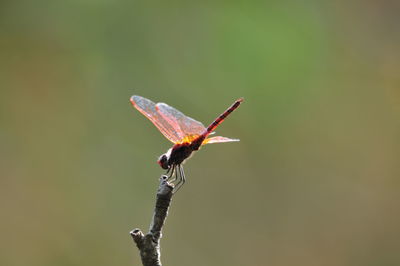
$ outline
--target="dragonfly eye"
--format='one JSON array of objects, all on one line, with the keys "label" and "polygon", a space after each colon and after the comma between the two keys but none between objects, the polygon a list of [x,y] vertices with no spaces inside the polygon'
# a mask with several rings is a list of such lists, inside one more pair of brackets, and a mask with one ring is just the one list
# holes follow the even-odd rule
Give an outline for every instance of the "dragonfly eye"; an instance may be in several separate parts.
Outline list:
[{"label": "dragonfly eye", "polygon": [[161,168],[165,169],[169,169],[170,166],[168,164],[168,159],[166,155],[164,154],[160,156],[157,162],[161,167]]}]

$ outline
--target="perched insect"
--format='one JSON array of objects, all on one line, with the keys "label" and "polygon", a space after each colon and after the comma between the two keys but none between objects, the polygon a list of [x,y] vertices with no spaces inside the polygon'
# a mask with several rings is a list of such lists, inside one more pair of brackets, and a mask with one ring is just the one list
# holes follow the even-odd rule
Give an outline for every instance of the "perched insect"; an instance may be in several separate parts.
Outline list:
[{"label": "perched insect", "polygon": [[230,114],[242,103],[243,97],[237,100],[223,113],[210,124],[206,129],[202,123],[185,115],[181,112],[170,106],[164,103],[155,103],[143,97],[134,95],[130,99],[133,106],[151,121],[167,139],[174,143],[174,146],[165,153],[160,156],[157,162],[162,168],[167,170],[166,174],[167,178],[170,182],[175,182],[174,193],[185,183],[185,176],[182,165],[184,161],[192,155],[193,151],[197,151],[201,145],[207,144],[238,141],[240,139],[232,139],[220,136],[207,138],[224,120]]}]

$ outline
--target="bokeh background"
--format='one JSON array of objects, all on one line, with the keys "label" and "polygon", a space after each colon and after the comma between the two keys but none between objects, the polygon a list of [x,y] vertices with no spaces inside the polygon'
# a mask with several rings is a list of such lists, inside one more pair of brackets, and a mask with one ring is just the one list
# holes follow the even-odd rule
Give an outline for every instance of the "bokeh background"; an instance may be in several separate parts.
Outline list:
[{"label": "bokeh background", "polygon": [[216,131],[220,135],[242,139],[239,143],[207,145],[185,165],[188,182],[174,198],[162,240],[162,259],[165,265],[344,265],[383,266],[400,265],[400,124],[400,62],[399,5],[397,1],[215,1],[196,2],[176,1],[67,1],[41,0],[37,1],[2,1],[0,5],[0,203],[1,217],[0,264],[5,266],[122,265],[141,265],[138,252],[127,232],[136,227],[147,230],[151,218],[159,175],[164,173],[154,161],[172,145],[128,101],[133,94],[168,103],[205,124],[209,123],[238,97],[244,97],[246,102]]}]

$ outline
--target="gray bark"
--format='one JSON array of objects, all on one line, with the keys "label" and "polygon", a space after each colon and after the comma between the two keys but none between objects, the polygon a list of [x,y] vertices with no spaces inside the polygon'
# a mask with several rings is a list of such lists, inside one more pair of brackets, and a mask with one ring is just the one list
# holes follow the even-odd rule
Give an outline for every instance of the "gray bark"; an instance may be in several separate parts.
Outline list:
[{"label": "gray bark", "polygon": [[168,214],[168,211],[173,193],[173,185],[167,182],[166,176],[162,176],[160,179],[159,189],[157,190],[155,207],[149,231],[145,236],[140,229],[137,228],[131,231],[130,233],[140,252],[141,259],[144,266],[161,266],[160,255],[160,241],[162,234],[162,228],[164,224],[166,218]]}]

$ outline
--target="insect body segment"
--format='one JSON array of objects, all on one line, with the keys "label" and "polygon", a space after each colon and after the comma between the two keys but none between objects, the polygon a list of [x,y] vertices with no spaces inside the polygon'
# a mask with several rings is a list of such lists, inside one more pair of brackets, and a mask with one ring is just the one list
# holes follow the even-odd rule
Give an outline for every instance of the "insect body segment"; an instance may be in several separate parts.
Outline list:
[{"label": "insect body segment", "polygon": [[209,134],[213,131],[214,131],[216,127],[223,122],[226,117],[230,114],[237,108],[238,108],[241,103],[242,101],[243,103],[243,98],[239,98],[241,99],[236,100],[234,104],[231,106],[223,113],[209,125],[207,129],[207,133]]}]

